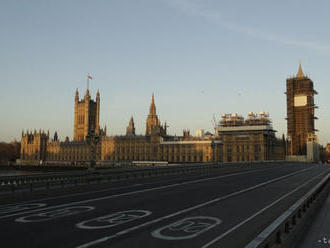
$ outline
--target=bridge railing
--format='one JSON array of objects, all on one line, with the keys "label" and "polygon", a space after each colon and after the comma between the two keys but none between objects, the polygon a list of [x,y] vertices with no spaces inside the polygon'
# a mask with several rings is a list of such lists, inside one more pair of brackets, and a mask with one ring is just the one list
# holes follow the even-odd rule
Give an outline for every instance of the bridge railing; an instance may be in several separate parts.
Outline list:
[{"label": "bridge railing", "polygon": [[97,182],[125,180],[130,179],[164,175],[169,174],[178,174],[209,170],[220,166],[216,164],[194,164],[192,165],[160,166],[119,169],[103,169],[92,171],[86,171],[64,172],[58,173],[36,174],[30,175],[8,176],[0,176],[0,191],[14,191],[26,188],[30,189],[32,191],[39,187],[49,188],[56,186],[73,185],[93,183]]},{"label": "bridge railing", "polygon": [[[10,191],[13,192],[23,190],[33,191],[39,189],[45,189],[68,186],[75,186],[85,184],[107,182],[124,180],[168,175],[198,173],[208,173],[216,169],[236,166],[240,167],[257,166],[265,163],[265,161],[261,161],[257,163],[246,162],[234,163],[203,163],[183,164],[177,165],[157,166],[139,167],[120,169],[100,169],[93,171],[75,171],[51,173],[13,176],[0,176],[0,192],[6,192]],[[278,163],[278,161],[267,161],[267,164]]]}]

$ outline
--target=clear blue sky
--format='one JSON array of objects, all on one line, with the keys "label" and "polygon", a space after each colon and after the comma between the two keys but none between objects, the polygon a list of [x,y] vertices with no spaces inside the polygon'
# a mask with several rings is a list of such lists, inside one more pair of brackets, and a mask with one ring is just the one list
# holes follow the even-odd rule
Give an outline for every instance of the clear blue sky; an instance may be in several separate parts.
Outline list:
[{"label": "clear blue sky", "polygon": [[313,1],[283,0],[279,1],[261,0],[257,1],[209,0],[92,0],[38,0],[12,0],[0,2],[0,124],[0,141],[9,141],[15,138],[20,139],[21,129],[49,129],[52,135],[56,129],[63,140],[66,135],[72,138],[74,93],[76,88],[84,92],[86,88],[86,76],[89,71],[93,77],[91,84],[93,97],[99,88],[101,95],[101,125],[107,124],[109,134],[124,134],[131,115],[133,115],[138,133],[145,133],[145,122],[153,92],[154,92],[158,115],[162,121],[167,120],[170,134],[180,134],[185,127],[193,133],[200,128],[212,130],[213,113],[219,119],[222,113],[238,112],[245,115],[250,112],[269,111],[279,137],[286,132],[286,99],[284,94],[286,78],[297,73],[299,58],[305,72],[310,76],[319,95],[314,99],[319,107],[315,113],[319,118],[315,125],[319,130],[319,138],[322,143],[330,141],[329,67],[330,53],[330,2],[326,0]]}]

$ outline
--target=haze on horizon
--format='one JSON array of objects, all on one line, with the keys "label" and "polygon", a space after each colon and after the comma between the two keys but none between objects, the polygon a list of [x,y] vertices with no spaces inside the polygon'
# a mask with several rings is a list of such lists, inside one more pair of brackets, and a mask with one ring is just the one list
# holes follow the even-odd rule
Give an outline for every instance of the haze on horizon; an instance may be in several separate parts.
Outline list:
[{"label": "haze on horizon", "polygon": [[79,89],[81,98],[85,94],[87,73],[92,74],[91,93],[94,99],[98,88],[101,95],[100,125],[107,125],[108,135],[123,134],[132,115],[139,135],[145,132],[145,123],[153,91],[160,121],[168,121],[170,134],[181,135],[183,129],[189,129],[193,135],[196,129],[213,130],[212,124],[213,114],[219,120],[221,113],[239,113],[246,117],[248,112],[269,111],[278,137],[286,132],[286,99],[284,95],[287,77],[295,75],[301,59],[303,71],[314,81],[314,87],[320,94],[315,96],[317,121],[316,125],[320,142],[325,145],[330,140],[329,117],[330,102],[327,95],[330,90],[328,82],[328,64],[330,57],[330,35],[328,31],[330,2],[324,0],[314,1],[251,1],[152,0],[131,1],[125,0],[101,1],[73,0],[65,1],[17,0],[2,2],[0,10],[0,74],[1,124],[0,141],[20,140],[22,129],[50,129],[51,136],[57,130],[62,141],[66,136],[73,137],[73,111],[75,89]]}]

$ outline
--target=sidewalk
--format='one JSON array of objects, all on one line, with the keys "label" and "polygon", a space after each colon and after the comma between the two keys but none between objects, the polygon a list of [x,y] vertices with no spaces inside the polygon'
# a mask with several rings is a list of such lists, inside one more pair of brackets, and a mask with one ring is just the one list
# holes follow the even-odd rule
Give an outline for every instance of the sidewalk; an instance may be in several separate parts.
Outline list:
[{"label": "sidewalk", "polygon": [[304,237],[295,248],[330,248],[330,195],[329,195],[323,205],[319,210],[319,213],[316,214],[315,217],[307,231],[304,235]]}]

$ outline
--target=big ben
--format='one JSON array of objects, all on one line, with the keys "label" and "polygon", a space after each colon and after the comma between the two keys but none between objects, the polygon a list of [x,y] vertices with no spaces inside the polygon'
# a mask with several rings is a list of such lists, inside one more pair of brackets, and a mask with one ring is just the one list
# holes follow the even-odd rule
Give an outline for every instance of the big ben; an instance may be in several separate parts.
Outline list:
[{"label": "big ben", "polygon": [[300,63],[299,68],[297,73],[295,77],[288,78],[286,82],[287,108],[287,126],[289,143],[288,152],[289,155],[306,155],[306,148],[307,138],[315,135],[315,130],[316,132],[314,121],[318,118],[314,116],[315,108],[317,108],[314,103],[314,95],[318,93],[314,89],[313,85],[313,81],[303,73],[302,68]]}]

